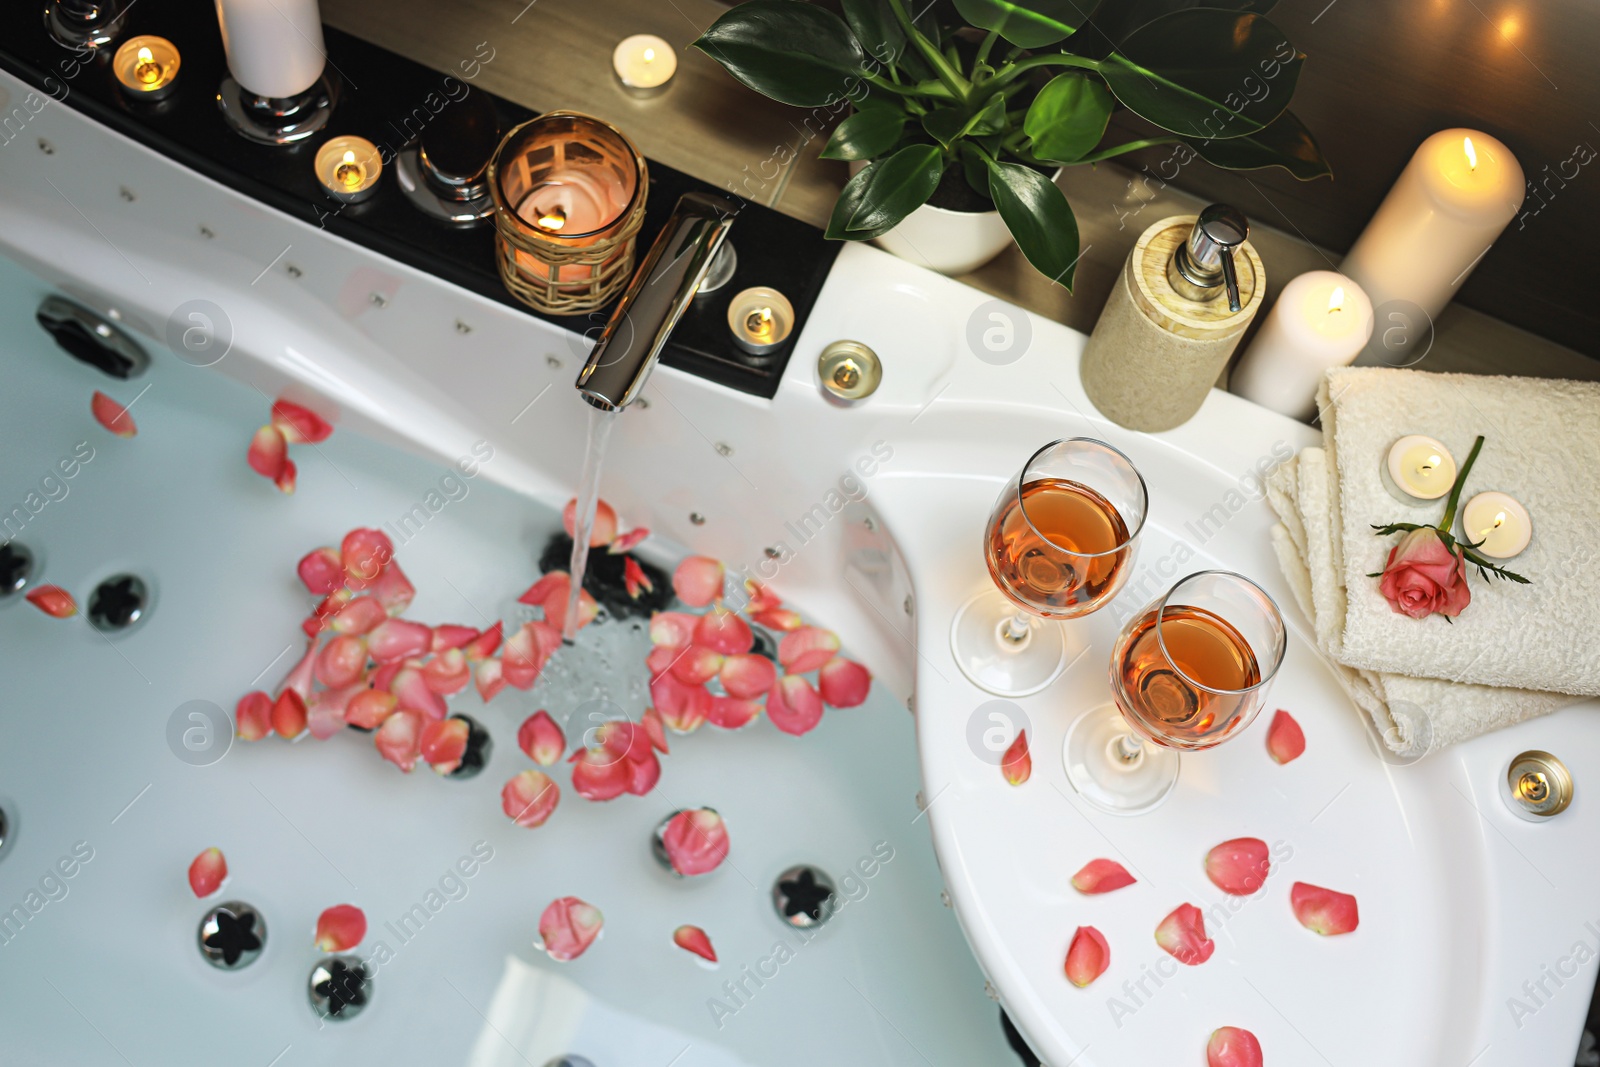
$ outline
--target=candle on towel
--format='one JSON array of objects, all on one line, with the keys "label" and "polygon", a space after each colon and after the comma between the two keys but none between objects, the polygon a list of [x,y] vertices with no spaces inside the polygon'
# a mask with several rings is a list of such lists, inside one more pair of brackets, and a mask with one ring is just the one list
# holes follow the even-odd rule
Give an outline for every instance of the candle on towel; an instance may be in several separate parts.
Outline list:
[{"label": "candle on towel", "polygon": [[1532,529],[1530,516],[1521,503],[1503,492],[1490,492],[1477,493],[1462,508],[1461,537],[1468,543],[1482,542],[1476,551],[1487,558],[1509,559],[1525,551],[1531,539]]},{"label": "candle on towel", "polygon": [[1457,467],[1452,455],[1440,441],[1422,435],[1407,435],[1397,440],[1390,448],[1381,469],[1385,486],[1391,493],[1404,502],[1414,504],[1442,498],[1451,490],[1456,477]]}]

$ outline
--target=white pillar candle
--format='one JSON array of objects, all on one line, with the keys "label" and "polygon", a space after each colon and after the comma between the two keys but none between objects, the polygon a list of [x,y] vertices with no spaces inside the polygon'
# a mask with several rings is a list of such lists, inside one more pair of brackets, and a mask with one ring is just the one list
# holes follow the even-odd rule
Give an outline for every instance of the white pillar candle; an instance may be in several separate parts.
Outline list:
[{"label": "white pillar candle", "polygon": [[1532,534],[1531,518],[1521,503],[1503,492],[1484,492],[1472,497],[1461,510],[1461,538],[1468,543],[1482,542],[1476,551],[1487,558],[1510,559],[1527,548]]},{"label": "white pillar candle", "polygon": [[1411,302],[1435,319],[1522,205],[1525,191],[1524,174],[1517,160],[1503,142],[1477,131],[1457,128],[1438,132],[1423,142],[1341,265],[1341,272],[1358,282],[1377,308],[1395,299]]},{"label": "white pillar candle", "polygon": [[647,33],[627,37],[617,44],[613,52],[612,63],[615,75],[626,90],[635,95],[651,95],[662,89],[675,73],[677,60],[671,45],[662,38]]},{"label": "white pillar candle", "polygon": [[1231,377],[1230,388],[1234,393],[1285,415],[1307,421],[1315,414],[1315,396],[1326,369],[1350,364],[1366,345],[1373,330],[1373,310],[1367,295],[1353,280],[1331,271],[1310,271],[1291,280],[1284,288]]},{"label": "white pillar candle", "polygon": [[1380,470],[1386,488],[1404,502],[1416,503],[1443,498],[1450,492],[1456,478],[1457,468],[1452,455],[1440,441],[1423,435],[1408,435],[1397,440],[1391,447]]},{"label": "white pillar candle", "polygon": [[322,75],[326,60],[318,0],[215,0],[230,74],[249,93],[275,99],[292,97],[313,86]]}]

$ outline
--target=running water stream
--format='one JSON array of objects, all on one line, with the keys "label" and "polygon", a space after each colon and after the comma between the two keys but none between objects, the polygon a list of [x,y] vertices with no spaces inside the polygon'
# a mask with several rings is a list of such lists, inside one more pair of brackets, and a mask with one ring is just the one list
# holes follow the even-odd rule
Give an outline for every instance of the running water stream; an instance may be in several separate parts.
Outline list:
[{"label": "running water stream", "polygon": [[619,411],[590,407],[585,455],[576,499],[573,530],[573,544],[569,567],[571,586],[565,616],[563,638],[566,643],[573,643],[578,629],[580,598],[600,491],[600,478],[605,453],[612,428]]}]

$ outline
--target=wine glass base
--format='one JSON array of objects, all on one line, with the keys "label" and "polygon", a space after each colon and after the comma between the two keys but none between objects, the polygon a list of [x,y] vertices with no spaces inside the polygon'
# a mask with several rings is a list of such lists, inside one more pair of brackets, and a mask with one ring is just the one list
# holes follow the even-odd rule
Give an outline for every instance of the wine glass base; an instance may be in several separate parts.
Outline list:
[{"label": "wine glass base", "polygon": [[951,631],[952,654],[964,675],[979,687],[1000,696],[1025,696],[1042,691],[1059,677],[1068,663],[1066,638],[1059,624],[1029,616],[1029,633],[1019,642],[1004,637],[1004,627],[1019,611],[1013,602],[997,589],[990,589],[970,599],[956,612]]},{"label": "wine glass base", "polygon": [[1084,799],[1099,810],[1118,815],[1137,815],[1155,809],[1171,794],[1179,776],[1180,756],[1177,751],[1141,741],[1138,754],[1132,761],[1121,758],[1119,740],[1132,732],[1114,703],[1087,710],[1070,725],[1063,746],[1063,759],[1067,779]]}]

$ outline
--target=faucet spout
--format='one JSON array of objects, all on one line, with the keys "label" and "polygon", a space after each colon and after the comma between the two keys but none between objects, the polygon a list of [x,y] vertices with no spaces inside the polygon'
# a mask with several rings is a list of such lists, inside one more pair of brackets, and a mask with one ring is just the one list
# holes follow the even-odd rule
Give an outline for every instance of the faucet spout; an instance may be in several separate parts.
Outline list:
[{"label": "faucet spout", "polygon": [[741,207],[729,198],[698,192],[684,194],[627,286],[575,383],[581,395],[591,405],[602,410],[620,410],[636,400],[675,325],[694,298]]}]

